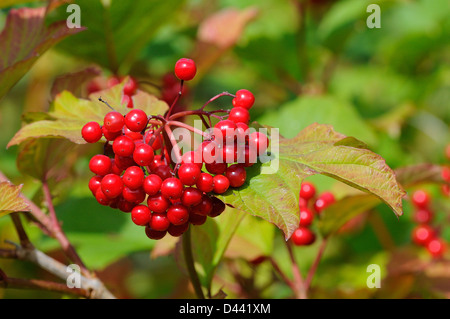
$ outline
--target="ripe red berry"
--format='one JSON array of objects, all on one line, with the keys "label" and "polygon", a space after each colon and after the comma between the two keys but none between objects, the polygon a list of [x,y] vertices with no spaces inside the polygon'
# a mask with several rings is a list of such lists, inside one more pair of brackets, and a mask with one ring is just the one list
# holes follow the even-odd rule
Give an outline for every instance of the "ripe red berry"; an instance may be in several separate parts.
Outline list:
[{"label": "ripe red berry", "polygon": [[167,217],[171,224],[176,225],[181,225],[185,223],[189,220],[189,212],[186,206],[185,206],[181,203],[177,203],[168,208]]},{"label": "ripe red berry", "polygon": [[211,198],[207,195],[205,193],[202,197],[202,201],[198,204],[196,206],[192,207],[192,212],[199,215],[203,215],[208,216],[211,211],[213,207],[213,202]]},{"label": "ripe red berry", "polygon": [[413,205],[419,208],[423,208],[427,207],[430,201],[430,195],[424,190],[418,190],[414,192],[412,196],[412,201]]},{"label": "ripe red berry", "polygon": [[84,125],[81,131],[82,136],[85,141],[89,143],[94,143],[100,140],[103,134],[100,125],[96,122],[91,121],[93,122],[89,122]]},{"label": "ripe red berry", "polygon": [[161,177],[162,180],[164,180],[173,176],[172,173],[172,169],[167,165],[160,165],[153,170],[153,173]]},{"label": "ripe red berry", "polygon": [[140,204],[141,203],[145,200],[146,194],[143,188],[138,188],[133,190],[128,188],[129,187],[124,187],[122,194],[123,199],[124,199],[128,202],[136,204]]},{"label": "ripe red berry", "polygon": [[241,89],[236,92],[236,96],[232,101],[233,106],[236,107],[242,107],[248,110],[253,106],[255,99],[253,94],[248,90],[244,89]]},{"label": "ripe red berry", "polygon": [[125,185],[126,186],[132,190],[139,188],[143,185],[145,177],[143,170],[138,166],[131,166],[126,169],[124,173],[122,178]]},{"label": "ripe red berry", "polygon": [[316,192],[315,186],[312,183],[308,182],[303,182],[301,185],[300,193],[299,196],[304,199],[307,200],[308,200],[314,197]]},{"label": "ripe red berry", "polygon": [[224,202],[218,198],[214,196],[211,197],[212,201],[212,208],[208,216],[212,217],[216,217],[220,215],[221,213],[225,211],[226,206]]},{"label": "ripe red berry", "polygon": [[231,163],[235,163],[237,161],[238,157],[238,149],[236,144],[232,143],[226,143],[228,144],[224,144],[222,148],[221,157],[217,157],[217,162]]},{"label": "ripe red berry", "polygon": [[212,163],[206,163],[205,166],[206,170],[210,173],[213,174],[223,174],[225,171],[227,167],[227,163],[214,162]]},{"label": "ripe red berry", "polygon": [[132,77],[130,77],[128,81],[124,84],[123,93],[130,96],[134,95],[137,89],[138,85],[137,81]]},{"label": "ripe red berry", "polygon": [[110,158],[104,155],[103,155],[97,154],[99,155],[94,155],[91,159],[89,163],[89,168],[93,173],[97,175],[104,176],[110,173],[111,171],[112,166]]},{"label": "ripe red berry", "polygon": [[116,165],[119,169],[124,170],[131,166],[137,166],[137,164],[136,164],[131,156],[123,156],[115,155],[114,160],[115,165]]},{"label": "ripe red berry", "polygon": [[181,58],[176,62],[175,67],[175,75],[176,75],[178,79],[186,81],[193,79],[197,71],[195,62],[191,59],[185,58]]},{"label": "ripe red berry", "polygon": [[241,123],[248,124],[250,119],[250,115],[248,110],[246,108],[240,107],[235,107],[230,110],[230,111],[228,119],[236,123]]},{"label": "ripe red berry", "polygon": [[149,195],[147,199],[147,204],[151,211],[155,212],[156,213],[165,213],[167,210],[171,205],[171,201],[159,193],[151,196]]},{"label": "ripe red berry", "polygon": [[263,133],[258,131],[251,133],[249,136],[249,146],[252,151],[254,151],[259,155],[263,154],[267,149],[269,144],[269,140],[267,136]]},{"label": "ripe red berry", "polygon": [[314,204],[314,209],[319,213],[324,210],[324,209],[330,205],[335,202],[335,198],[333,194],[330,192],[323,192],[319,197]]},{"label": "ripe red berry", "polygon": [[213,179],[214,184],[213,191],[218,194],[220,194],[225,193],[228,189],[230,185],[228,178],[223,175],[215,175]]},{"label": "ripe red berry", "polygon": [[235,131],[237,128],[236,123],[228,119],[219,121],[214,127],[213,132],[213,133],[216,139],[219,143],[221,143],[227,140],[233,141],[235,136]]},{"label": "ripe red berry", "polygon": [[132,211],[132,210],[136,205],[136,203],[133,203],[126,200],[122,197],[119,197],[117,204],[118,209],[123,212],[127,212],[127,213]]},{"label": "ripe red berry", "polygon": [[101,182],[103,177],[98,175],[94,175],[89,181],[88,187],[95,196],[95,193],[100,186],[101,186]]},{"label": "ripe red berry", "polygon": [[123,135],[116,138],[113,143],[113,150],[116,155],[124,157],[131,156],[132,156],[135,148],[135,144],[133,140],[127,136]]},{"label": "ripe red berry", "polygon": [[199,179],[197,180],[196,187],[203,192],[207,193],[212,191],[213,189],[213,176],[210,174],[202,172],[200,175]]},{"label": "ripe red berry", "polygon": [[104,125],[106,129],[110,132],[114,133],[115,132],[121,131],[124,125],[124,116],[120,113],[116,111],[112,111],[108,113],[107,113],[104,118]]},{"label": "ripe red berry", "polygon": [[412,239],[415,244],[420,245],[426,245],[435,237],[435,233],[433,228],[428,225],[418,225],[413,229],[412,234]]},{"label": "ripe red berry", "polygon": [[102,178],[101,187],[103,193],[109,198],[115,198],[122,194],[123,189],[124,185],[120,176],[113,174],[108,174]]},{"label": "ripe red berry", "polygon": [[202,163],[213,163],[216,159],[216,154],[218,154],[219,146],[215,141],[203,141],[200,145],[197,151],[198,154]]},{"label": "ripe red berry", "polygon": [[201,169],[203,165],[201,155],[195,151],[190,151],[186,152],[182,155],[181,162],[183,164],[189,163],[193,163],[195,164]]},{"label": "ripe red berry", "polygon": [[195,214],[196,213],[191,212],[189,216],[189,223],[191,223],[193,225],[201,225],[205,223],[207,219],[207,216]]},{"label": "ripe red berry", "polygon": [[304,227],[311,225],[314,219],[314,213],[309,209],[305,207],[301,207],[303,208],[300,208],[300,219],[299,226]]},{"label": "ripe red berry", "polygon": [[183,185],[181,181],[177,178],[175,177],[171,177],[166,179],[162,182],[161,189],[161,194],[165,197],[169,199],[177,199],[181,197],[183,190]]},{"label": "ripe red berry", "polygon": [[299,246],[311,245],[315,241],[316,237],[314,233],[308,228],[304,227],[299,227],[299,228],[295,230],[291,237],[292,242],[296,245]]},{"label": "ripe red berry", "polygon": [[137,205],[132,209],[131,214],[131,218],[133,222],[137,225],[141,226],[145,226],[149,224],[151,220],[152,216],[150,209],[147,206],[143,205]]},{"label": "ripe red berry", "polygon": [[228,180],[231,187],[240,187],[245,183],[246,179],[246,171],[243,165],[241,164],[234,164],[229,166],[226,170],[226,174],[225,175]]},{"label": "ripe red berry", "polygon": [[182,235],[185,231],[186,232],[189,227],[189,222],[186,222],[180,225],[175,225],[171,224],[168,229],[167,231],[170,235],[174,237],[178,237]]},{"label": "ripe red berry", "polygon": [[162,184],[162,180],[158,175],[154,174],[149,174],[144,180],[143,186],[145,193],[146,193],[151,196],[157,194],[161,188]]},{"label": "ripe red berry", "polygon": [[102,133],[106,140],[110,141],[114,141],[117,137],[122,135],[122,131],[120,130],[116,132],[111,132],[104,126],[102,126],[101,129],[102,129]]},{"label": "ripe red berry", "polygon": [[430,240],[426,246],[426,247],[428,251],[433,257],[437,258],[442,257],[446,249],[446,247],[445,243],[442,239],[438,238],[436,238],[431,240]]},{"label": "ripe red berry", "polygon": [[151,219],[149,223],[150,228],[157,231],[166,231],[168,228],[170,224],[170,222],[166,214],[164,213],[153,213]]},{"label": "ripe red berry", "polygon": [[418,210],[414,212],[413,218],[416,223],[422,224],[426,224],[432,221],[433,216],[432,212],[428,209],[418,209]]},{"label": "ripe red berry", "polygon": [[145,233],[148,238],[155,240],[159,240],[163,238],[166,235],[167,231],[158,231],[153,229],[148,226],[145,229]]},{"label": "ripe red berry", "polygon": [[199,167],[195,164],[191,163],[185,163],[180,166],[178,170],[178,175],[180,180],[182,184],[189,186],[195,185],[200,176],[201,171]]},{"label": "ripe red berry", "polygon": [[146,128],[148,120],[146,113],[143,110],[139,109],[134,109],[130,111],[129,111],[125,117],[125,119],[124,119],[126,127],[130,130],[134,132],[140,132],[144,130]]},{"label": "ripe red berry", "polygon": [[103,192],[101,187],[99,187],[96,192],[95,195],[95,197],[98,203],[104,206],[108,206],[110,204],[111,200],[111,198],[110,198]]},{"label": "ripe red berry", "polygon": [[188,207],[192,207],[198,205],[202,200],[202,193],[199,189],[192,187],[189,187],[185,188],[181,197],[181,201],[184,205]]},{"label": "ripe red berry", "polygon": [[133,154],[133,158],[136,163],[140,166],[149,166],[152,162],[154,158],[154,151],[152,147],[150,145],[142,143],[138,143],[140,144],[136,145]]}]

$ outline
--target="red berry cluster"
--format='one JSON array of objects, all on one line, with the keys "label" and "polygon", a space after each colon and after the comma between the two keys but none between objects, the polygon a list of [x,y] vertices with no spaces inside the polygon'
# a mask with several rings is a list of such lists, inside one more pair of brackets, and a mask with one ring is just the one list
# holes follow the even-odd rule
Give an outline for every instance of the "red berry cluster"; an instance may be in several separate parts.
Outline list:
[{"label": "red berry cluster", "polygon": [[[161,239],[168,233],[172,236],[180,236],[187,230],[190,224],[199,225],[204,223],[208,217],[216,217],[225,210],[225,204],[214,195],[225,193],[230,187],[235,188],[241,187],[247,179],[246,168],[254,164],[257,157],[266,151],[269,141],[265,134],[258,132],[251,132],[248,126],[250,109],[254,102],[253,94],[246,90],[239,90],[233,100],[233,108],[226,119],[221,118],[210,130],[211,134],[202,132],[206,138],[196,150],[175,154],[176,161],[170,156],[176,149],[169,136],[171,132],[170,125],[186,128],[186,124],[173,120],[179,118],[178,113],[171,116],[172,106],[165,116],[149,116],[141,109],[132,109],[125,115],[113,110],[106,114],[102,125],[96,122],[89,122],[82,127],[81,134],[86,142],[94,143],[104,137],[106,141],[104,154],[98,154],[92,157],[89,163],[90,170],[95,174],[89,181],[89,189],[100,204],[131,213],[131,219],[136,225],[145,226],[146,235],[152,239]],[[176,63],[175,74],[182,81],[193,79],[196,69],[187,58],[183,64]],[[201,110],[193,115],[210,114]]]},{"label": "red berry cluster", "polygon": [[301,186],[299,197],[300,197],[299,203],[300,217],[299,227],[294,232],[291,238],[293,243],[298,246],[312,245],[316,239],[316,235],[310,228],[310,227],[314,220],[316,214],[319,214],[328,206],[335,202],[335,198],[333,194],[327,191],[316,197],[316,189],[313,183],[307,182],[303,182]]},{"label": "red berry cluster", "polygon": [[[132,98],[135,94],[138,88],[138,84],[137,80],[133,77],[129,77],[128,81],[124,85],[123,89],[123,93],[121,103],[125,105],[126,107],[131,108],[135,107]],[[124,79],[117,76],[112,76],[107,79],[105,83],[101,81],[95,79],[89,82],[86,89],[88,94],[91,94],[107,88],[110,88],[120,83]]]},{"label": "red berry cluster", "polygon": [[413,219],[417,224],[412,233],[412,241],[417,245],[424,246],[433,257],[440,257],[444,254],[446,246],[445,242],[440,238],[438,236],[438,232],[431,224],[433,220],[434,214],[431,208],[430,201],[431,203],[431,196],[424,190],[419,189],[412,194],[411,200],[414,207]]}]

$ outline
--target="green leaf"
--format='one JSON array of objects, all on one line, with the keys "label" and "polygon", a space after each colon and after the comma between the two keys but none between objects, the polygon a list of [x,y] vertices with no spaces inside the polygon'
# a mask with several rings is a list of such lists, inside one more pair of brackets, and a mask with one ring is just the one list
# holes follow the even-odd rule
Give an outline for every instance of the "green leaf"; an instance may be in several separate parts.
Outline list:
[{"label": "green leaf", "polygon": [[46,8],[44,7],[34,9],[30,8],[11,9],[8,15],[5,26],[0,36],[0,52],[2,52],[0,59],[0,98],[4,96],[29,70],[36,60],[46,51],[60,41],[70,35],[72,35],[84,30],[84,28],[72,29],[67,27],[65,19],[62,21],[55,22],[47,27],[44,23]]},{"label": "green leaf", "polygon": [[[122,83],[111,88],[91,95],[89,100],[76,98],[72,93],[65,91],[58,94],[52,105],[52,109],[48,114],[52,119],[39,120],[24,126],[18,131],[8,144],[7,147],[21,143],[29,138],[50,137],[66,138],[75,143],[82,144],[86,143],[81,135],[81,128],[89,121],[95,121],[102,124],[105,114],[111,111],[104,103],[98,101],[99,95],[119,112],[126,114],[128,110],[125,105],[121,105],[121,100],[125,79]],[[139,90],[133,98],[135,106],[145,111],[148,115],[153,114],[164,114],[168,107],[166,103],[159,100],[154,96]]]},{"label": "green leaf", "polygon": [[22,185],[16,186],[7,181],[2,181],[4,182],[0,182],[0,217],[1,217],[10,213],[15,212],[30,211],[29,207],[22,197],[20,197]]},{"label": "green leaf", "polygon": [[[247,172],[247,181],[239,190],[229,191],[222,196],[224,200],[235,207],[273,223],[283,231],[287,240],[299,225],[299,211],[298,206],[300,186],[301,182],[305,177],[316,174],[320,174],[331,177],[363,191],[374,195],[389,205],[397,216],[402,215],[402,199],[406,194],[398,183],[394,172],[386,164],[382,157],[367,149],[363,143],[334,131],[332,127],[315,123],[302,130],[294,139],[279,139],[279,154],[272,154],[272,160],[262,165],[253,165]],[[272,174],[261,174],[263,169],[267,170],[275,164],[278,159],[278,170],[275,169]],[[275,144],[273,138],[271,143]]]},{"label": "green leaf", "polygon": [[[69,54],[74,54],[78,57],[94,62],[111,70],[116,73],[124,63],[126,68],[134,62],[143,47],[155,34],[159,27],[166,23],[170,17],[174,16],[177,9],[183,5],[184,1],[174,0],[161,1],[155,0],[138,0],[132,1],[112,0],[108,1],[92,0],[79,0],[75,3],[80,6],[81,16],[81,24],[88,30],[60,43],[58,48]],[[52,21],[67,18],[66,8],[63,6],[50,15]]]}]

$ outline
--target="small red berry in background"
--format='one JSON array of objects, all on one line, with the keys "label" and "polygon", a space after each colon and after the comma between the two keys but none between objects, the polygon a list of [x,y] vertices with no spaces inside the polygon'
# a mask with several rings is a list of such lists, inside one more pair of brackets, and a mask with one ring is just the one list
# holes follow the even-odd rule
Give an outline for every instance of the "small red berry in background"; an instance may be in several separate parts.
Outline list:
[{"label": "small red berry in background", "polygon": [[313,184],[309,182],[304,182],[301,184],[300,197],[306,200],[308,200],[314,197],[316,193],[316,190]]},{"label": "small red berry in background", "polygon": [[446,245],[444,241],[443,240],[438,238],[435,238],[431,240],[426,244],[427,251],[434,257],[437,258],[442,257],[446,249]]},{"label": "small red berry in background", "polygon": [[424,190],[416,190],[412,195],[412,201],[413,205],[419,208],[426,208],[428,205],[430,201],[430,195]]},{"label": "small red berry in background", "polygon": [[292,242],[296,245],[299,246],[303,246],[310,245],[315,242],[316,237],[314,233],[308,228],[304,227],[299,227],[299,228],[295,230],[291,237]]},{"label": "small red berry in background", "polygon": [[195,62],[191,59],[185,58],[181,58],[176,62],[175,67],[175,74],[179,80],[187,81],[192,80],[195,76],[197,71]]},{"label": "small red berry in background", "polygon": [[431,240],[435,238],[435,234],[434,230],[431,226],[427,225],[418,225],[413,229],[412,234],[412,240],[418,245],[427,245]]}]

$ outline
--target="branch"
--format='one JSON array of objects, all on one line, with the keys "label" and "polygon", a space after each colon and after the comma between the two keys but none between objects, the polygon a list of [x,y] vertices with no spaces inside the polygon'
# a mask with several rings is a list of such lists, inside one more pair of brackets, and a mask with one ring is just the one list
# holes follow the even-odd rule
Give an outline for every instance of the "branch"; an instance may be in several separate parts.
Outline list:
[{"label": "branch", "polygon": [[302,275],[301,274],[300,269],[295,259],[295,257],[293,253],[291,243],[290,241],[286,241],[286,244],[291,262],[292,266],[292,270],[294,277],[294,284],[295,286],[294,293],[298,299],[306,299],[307,297]]},{"label": "branch", "polygon": [[324,252],[326,247],[327,241],[326,239],[323,239],[315,259],[312,265],[309,270],[305,283],[305,287],[304,288],[306,292],[308,291],[311,285],[312,280],[317,269]]}]

